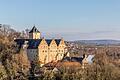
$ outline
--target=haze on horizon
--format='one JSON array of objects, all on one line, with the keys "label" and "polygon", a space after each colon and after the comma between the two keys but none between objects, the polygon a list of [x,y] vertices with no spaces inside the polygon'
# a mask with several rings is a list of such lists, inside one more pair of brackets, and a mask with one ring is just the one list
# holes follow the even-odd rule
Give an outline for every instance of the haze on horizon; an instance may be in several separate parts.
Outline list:
[{"label": "haze on horizon", "polygon": [[44,36],[48,37],[63,37],[67,40],[71,40],[88,39],[90,40],[95,39],[115,39],[120,40],[120,0],[33,0],[35,1],[31,0],[1,0],[0,3],[0,23],[3,24],[7,24],[11,25],[14,29],[21,31],[27,28],[31,29],[34,24],[35,24],[37,28],[41,31]]}]

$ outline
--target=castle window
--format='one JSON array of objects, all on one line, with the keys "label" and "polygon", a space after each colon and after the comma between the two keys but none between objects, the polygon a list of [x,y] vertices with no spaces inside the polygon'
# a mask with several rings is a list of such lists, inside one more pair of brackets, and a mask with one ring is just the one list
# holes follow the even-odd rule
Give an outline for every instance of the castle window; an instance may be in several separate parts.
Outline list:
[{"label": "castle window", "polygon": [[43,51],[44,53],[44,50]]},{"label": "castle window", "polygon": [[46,46],[43,47],[46,48]]},{"label": "castle window", "polygon": [[47,52],[47,50],[44,51]]}]

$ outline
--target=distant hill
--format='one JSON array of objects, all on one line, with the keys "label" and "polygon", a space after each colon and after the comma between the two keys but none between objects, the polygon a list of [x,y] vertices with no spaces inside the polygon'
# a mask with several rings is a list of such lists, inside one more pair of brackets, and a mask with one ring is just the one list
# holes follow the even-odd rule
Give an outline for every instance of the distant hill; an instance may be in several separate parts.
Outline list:
[{"label": "distant hill", "polygon": [[94,45],[120,45],[120,40],[78,40],[76,41],[72,41],[75,43],[83,44]]}]

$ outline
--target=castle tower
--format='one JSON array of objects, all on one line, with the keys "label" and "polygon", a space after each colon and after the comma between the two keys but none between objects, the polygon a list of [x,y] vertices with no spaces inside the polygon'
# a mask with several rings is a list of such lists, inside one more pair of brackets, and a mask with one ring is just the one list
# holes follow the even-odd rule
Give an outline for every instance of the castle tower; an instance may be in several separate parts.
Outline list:
[{"label": "castle tower", "polygon": [[41,34],[35,26],[34,25],[32,29],[29,33],[29,39],[40,39],[41,38]]}]

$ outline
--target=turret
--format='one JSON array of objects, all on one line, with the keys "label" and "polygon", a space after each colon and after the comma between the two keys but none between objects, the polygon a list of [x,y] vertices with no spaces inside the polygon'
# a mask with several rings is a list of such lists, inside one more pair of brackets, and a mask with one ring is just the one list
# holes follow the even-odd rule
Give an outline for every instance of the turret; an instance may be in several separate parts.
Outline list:
[{"label": "turret", "polygon": [[39,30],[38,32],[38,30],[34,25],[32,29],[29,33],[29,39],[40,39],[41,38],[41,34]]}]

